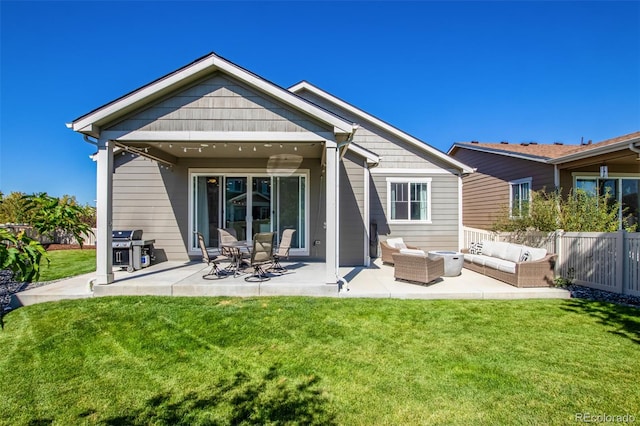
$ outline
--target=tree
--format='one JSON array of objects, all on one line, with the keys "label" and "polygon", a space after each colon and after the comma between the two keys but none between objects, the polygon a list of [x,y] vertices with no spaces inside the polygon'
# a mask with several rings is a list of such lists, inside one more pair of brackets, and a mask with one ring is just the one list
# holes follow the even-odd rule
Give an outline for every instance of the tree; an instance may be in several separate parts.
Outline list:
[{"label": "tree", "polygon": [[26,206],[25,194],[20,192],[11,192],[7,197],[0,191],[0,223],[29,223],[30,219]]},{"label": "tree", "polygon": [[73,235],[75,239],[79,242],[81,249],[83,244],[83,235],[93,234],[87,209],[78,205],[74,197],[70,197],[66,196],[61,199],[49,196],[46,192],[26,196],[23,198],[27,201],[26,206],[31,215],[30,223],[41,235],[50,238],[53,242],[58,242],[57,236],[59,232],[63,232]]}]

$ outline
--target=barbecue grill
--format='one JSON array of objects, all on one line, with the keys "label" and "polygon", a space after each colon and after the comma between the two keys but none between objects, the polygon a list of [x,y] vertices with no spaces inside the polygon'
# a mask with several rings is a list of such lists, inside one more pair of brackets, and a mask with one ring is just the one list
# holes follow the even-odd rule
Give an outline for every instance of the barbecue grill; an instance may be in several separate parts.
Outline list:
[{"label": "barbecue grill", "polygon": [[153,249],[154,240],[142,240],[143,230],[120,230],[112,232],[112,238],[113,266],[118,266],[122,269],[126,268],[129,273],[140,269],[145,266],[148,266],[151,260],[154,260]]}]

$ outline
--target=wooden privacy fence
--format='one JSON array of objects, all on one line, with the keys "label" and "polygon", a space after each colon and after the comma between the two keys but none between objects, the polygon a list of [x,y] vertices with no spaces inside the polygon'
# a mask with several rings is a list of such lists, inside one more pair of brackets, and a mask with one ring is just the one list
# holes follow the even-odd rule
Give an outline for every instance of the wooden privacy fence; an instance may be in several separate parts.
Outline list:
[{"label": "wooden privacy fence", "polygon": [[[25,224],[0,224],[0,227],[9,229],[10,231],[15,233],[23,231],[31,238],[36,239],[42,244],[45,244],[53,242],[47,237],[41,236],[32,226]],[[58,232],[55,239],[63,244],[78,244],[77,240],[70,234]],[[95,233],[96,235],[97,228],[92,228],[93,235],[91,234],[87,235],[83,235],[83,245],[90,246],[95,246],[96,242]]]},{"label": "wooden privacy fence", "polygon": [[559,230],[549,233],[532,232],[528,233],[500,233],[472,228],[464,227],[464,241],[465,247],[469,247],[471,242],[486,240],[511,242],[544,248],[558,255],[556,266],[556,276],[573,280],[576,284],[617,293],[640,296],[640,233],[628,233],[624,231],[609,233],[579,232],[566,232]]}]

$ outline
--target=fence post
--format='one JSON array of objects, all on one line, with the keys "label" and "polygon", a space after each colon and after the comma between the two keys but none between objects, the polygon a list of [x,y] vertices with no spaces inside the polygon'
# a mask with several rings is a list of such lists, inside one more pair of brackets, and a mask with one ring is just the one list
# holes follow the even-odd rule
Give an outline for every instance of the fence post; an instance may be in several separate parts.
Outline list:
[{"label": "fence post", "polygon": [[556,262],[554,268],[555,277],[562,276],[561,266],[563,261],[562,246],[562,242],[563,238],[564,230],[558,228],[555,232],[555,252],[557,255]]},{"label": "fence post", "polygon": [[628,246],[627,235],[626,230],[622,229],[617,232],[618,235],[616,237],[620,239],[617,242],[617,251],[616,255],[619,256],[620,261],[616,264],[617,272],[619,274],[621,285],[620,294],[628,294],[630,284],[628,281],[629,274],[625,272],[629,271],[628,265],[629,261],[628,256]]}]

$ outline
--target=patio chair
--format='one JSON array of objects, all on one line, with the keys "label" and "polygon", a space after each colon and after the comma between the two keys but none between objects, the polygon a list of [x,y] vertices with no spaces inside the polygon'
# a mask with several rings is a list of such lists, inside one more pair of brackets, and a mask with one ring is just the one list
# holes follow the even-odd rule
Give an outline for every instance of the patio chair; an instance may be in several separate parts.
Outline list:
[{"label": "patio chair", "polygon": [[[220,249],[221,253],[226,256],[231,257],[232,252],[231,254],[228,248],[221,247],[223,243],[234,242],[238,242],[237,235],[237,231],[233,228],[218,228]],[[250,252],[250,248],[246,248],[242,250],[244,250],[247,257]]]},{"label": "patio chair", "polygon": [[392,253],[394,264],[394,279],[399,280],[408,281],[412,283],[427,284],[437,279],[441,278],[444,274],[444,257],[429,258],[425,253],[419,254]]},{"label": "patio chair", "polygon": [[268,270],[282,273],[288,271],[280,263],[280,258],[287,258],[288,260],[293,234],[297,231],[294,229],[287,229],[283,231],[283,232],[280,244],[276,250],[273,255],[273,264]]},{"label": "patio chair", "polygon": [[419,249],[419,247],[406,245],[402,238],[389,238],[385,241],[380,241],[381,251],[381,257],[383,263],[394,264],[392,253],[399,253],[401,249]]},{"label": "patio chair", "polygon": [[226,272],[220,269],[218,265],[218,259],[226,256],[214,256],[213,259],[207,250],[205,242],[202,233],[196,232],[198,240],[198,243],[202,253],[202,261],[212,268],[202,277],[205,279],[217,279],[226,278],[227,276]]},{"label": "patio chair", "polygon": [[253,274],[245,278],[245,281],[260,281],[260,282],[271,279],[267,275],[266,266],[273,264],[273,252],[275,236],[275,233],[271,232],[255,234],[253,241],[253,248],[251,252],[250,264],[254,269]]}]

